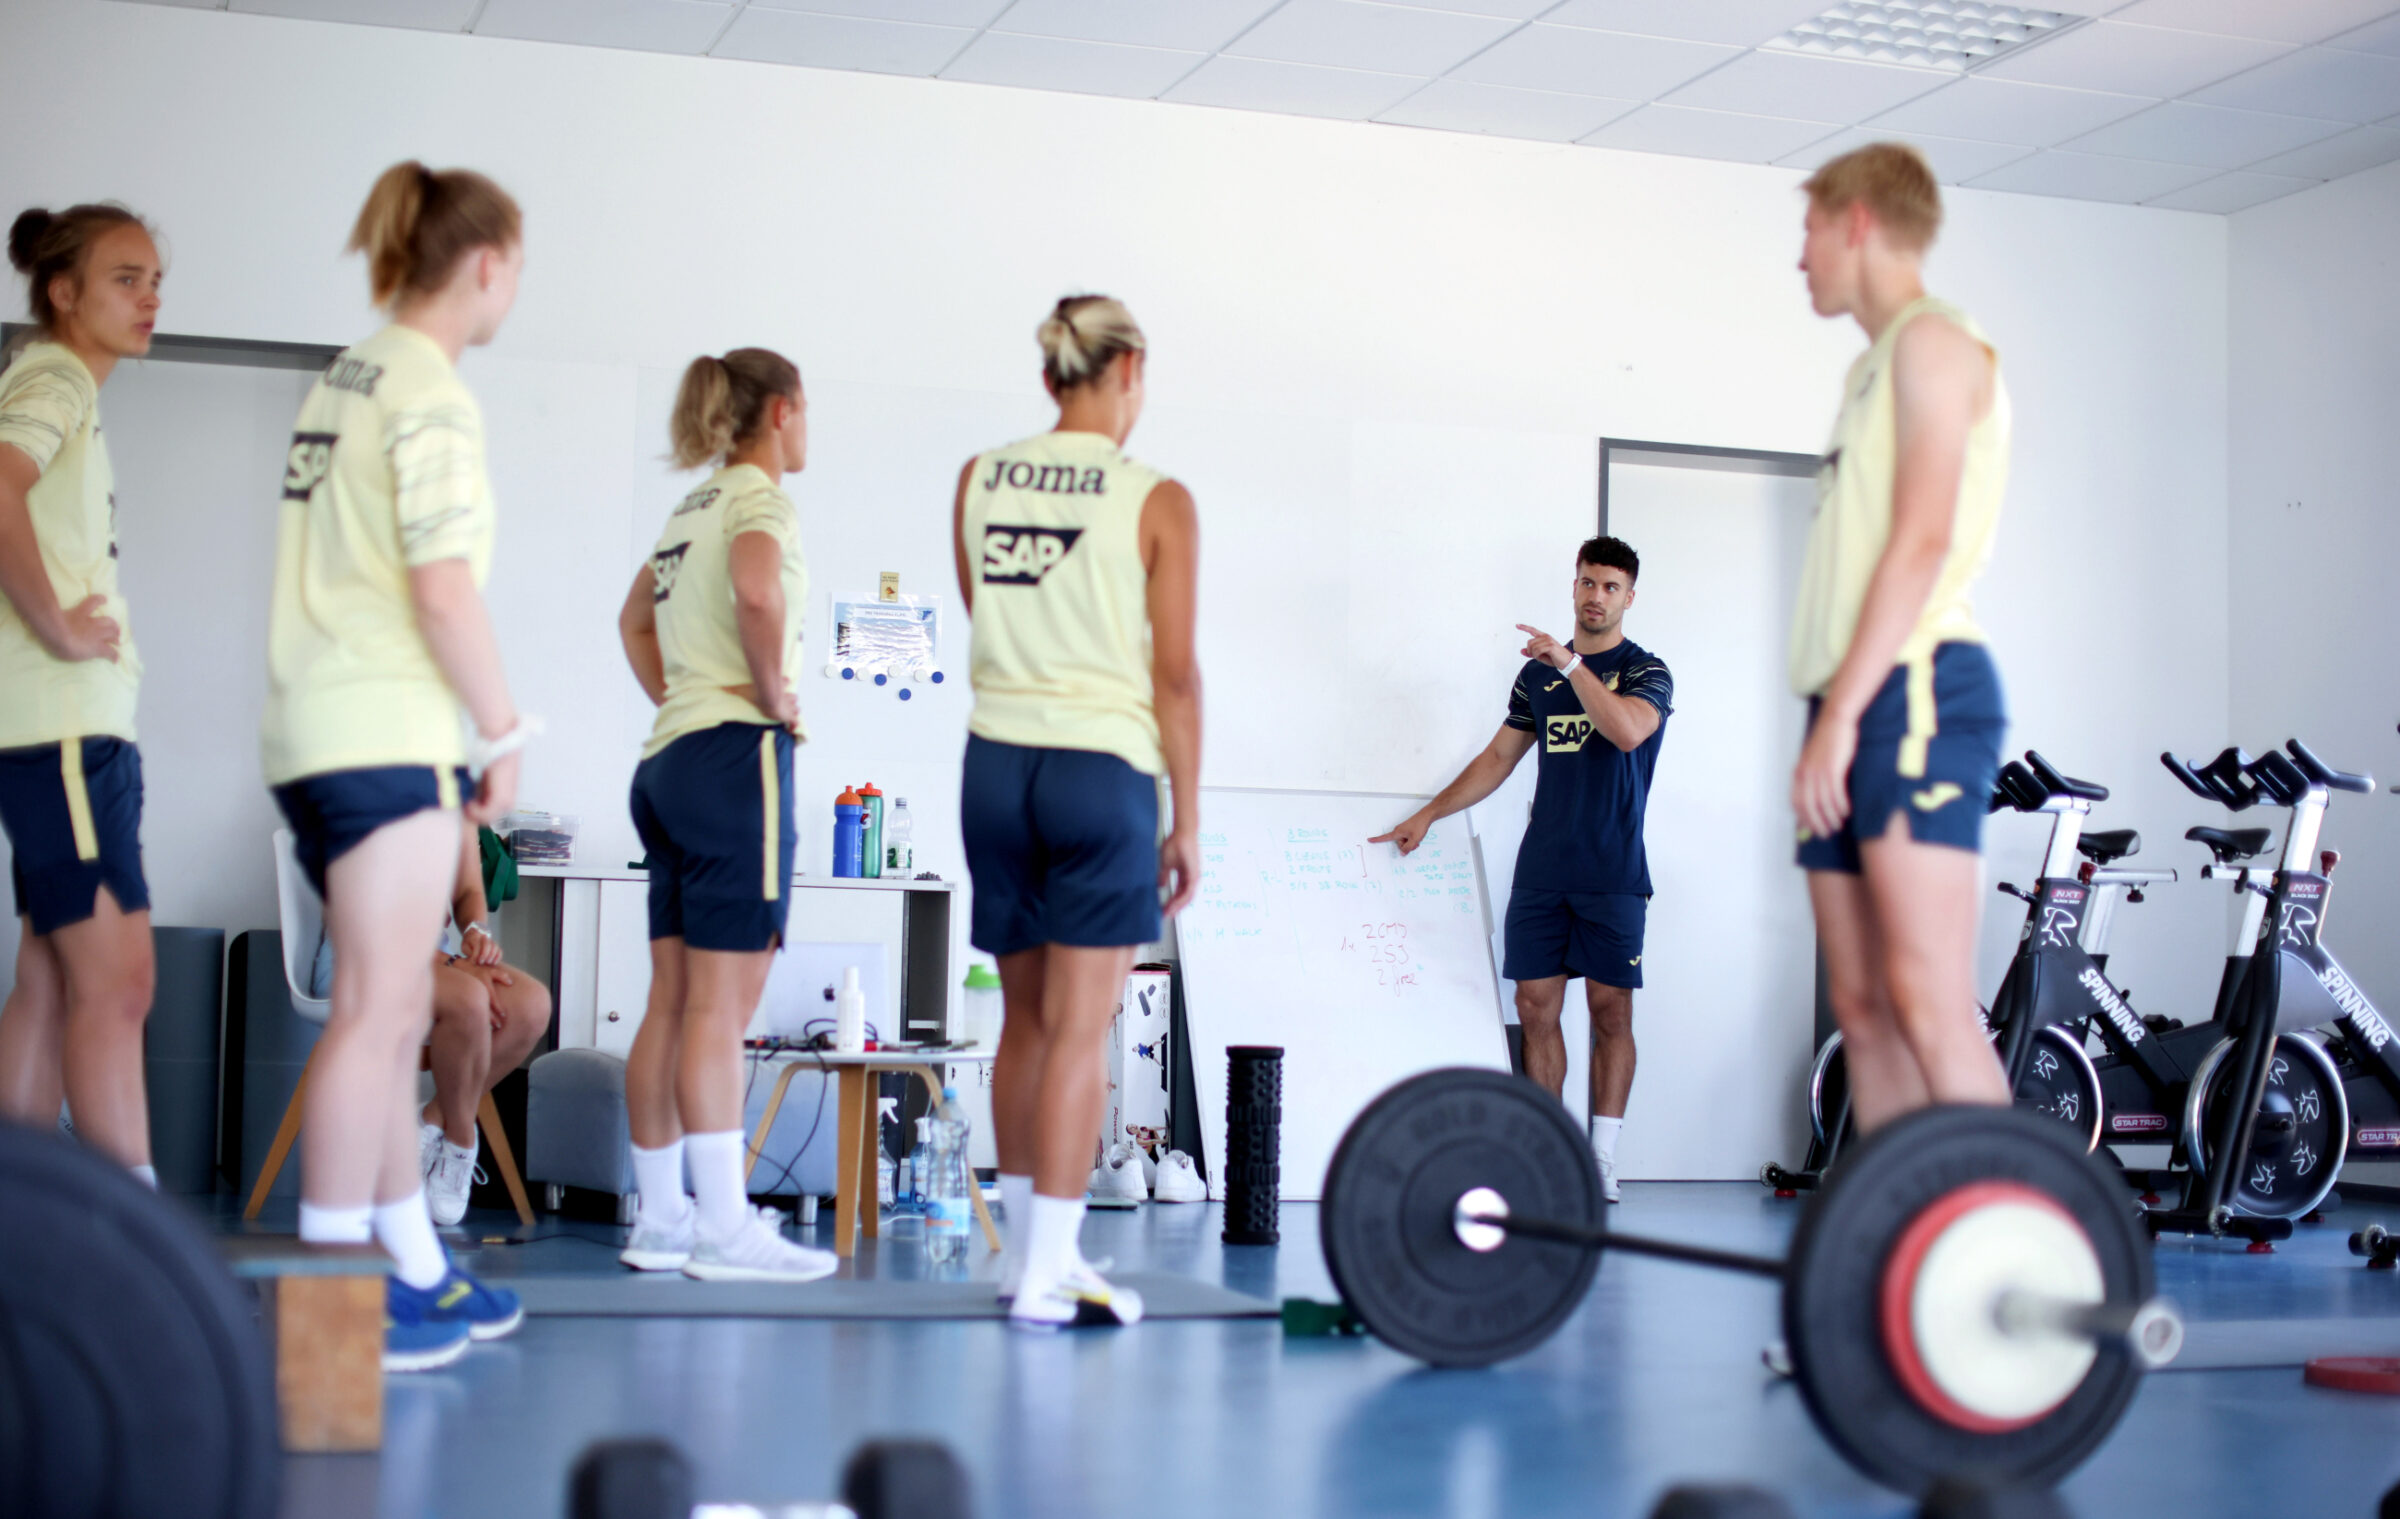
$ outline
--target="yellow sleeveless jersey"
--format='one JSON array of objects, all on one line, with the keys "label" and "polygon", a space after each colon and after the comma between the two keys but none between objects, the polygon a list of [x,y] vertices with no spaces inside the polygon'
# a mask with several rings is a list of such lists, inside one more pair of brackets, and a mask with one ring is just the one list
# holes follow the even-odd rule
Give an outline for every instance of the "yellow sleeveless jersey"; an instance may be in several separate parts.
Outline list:
[{"label": "yellow sleeveless jersey", "polygon": [[741,645],[730,569],[733,539],[746,532],[766,533],[780,545],[782,586],[785,602],[785,649],[782,668],[787,681],[798,676],[808,578],[794,505],[779,486],[755,465],[720,468],[682,500],[670,516],[650,558],[657,627],[668,691],[642,755],[654,755],[680,736],[731,722],[773,725],[753,701],[727,688],[750,685],[753,680]]},{"label": "yellow sleeveless jersey", "polygon": [[400,765],[455,766],[466,758],[460,703],[418,627],[408,571],[446,559],[465,559],[479,589],[488,575],[495,523],[479,408],[440,346],[421,332],[395,324],[337,356],[304,398],[282,479],[277,562],[269,628],[269,688],[262,728],[263,765],[270,785],[334,771]]},{"label": "yellow sleeveless jersey", "polygon": [[977,456],[966,490],[963,529],[974,589],[971,671],[976,698],[968,729],[984,738],[1013,745],[1111,752],[1148,775],[1165,771],[1154,705],[1147,579],[1137,536],[1141,511],[1151,491],[1168,477],[1127,457],[1110,438],[1090,432],[1049,432]]},{"label": "yellow sleeveless jersey", "polygon": [[1918,316],[1939,315],[1970,335],[1994,355],[1991,409],[1969,432],[1947,555],[1918,623],[1898,653],[1897,665],[1922,666],[1941,642],[1983,642],[1971,605],[1970,589],[1988,562],[2006,485],[2012,422],[2011,404],[1990,339],[1961,309],[1929,296],[1906,306],[1848,372],[1842,407],[1818,475],[1818,501],[1806,551],[1790,640],[1789,675],[1793,690],[1804,697],[1823,693],[1849,651],[1869,582],[1890,538],[1896,474],[1896,424],[1892,371],[1895,348],[1905,326]]},{"label": "yellow sleeveless jersey", "polygon": [[141,665],[118,580],[112,471],[102,436],[97,382],[78,356],[62,345],[39,340],[28,345],[0,375],[0,441],[24,453],[41,473],[28,495],[31,522],[44,566],[61,609],[70,610],[94,594],[105,597],[104,613],[123,629],[117,660],[61,661],[47,651],[5,598],[0,596],[0,750],[91,736],[115,736],[132,742]]}]

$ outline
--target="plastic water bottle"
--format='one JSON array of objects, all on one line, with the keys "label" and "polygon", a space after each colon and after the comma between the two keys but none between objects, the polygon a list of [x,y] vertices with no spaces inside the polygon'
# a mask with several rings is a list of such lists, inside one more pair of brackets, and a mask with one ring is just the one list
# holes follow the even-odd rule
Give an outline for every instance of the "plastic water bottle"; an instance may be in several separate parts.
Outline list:
[{"label": "plastic water bottle", "polygon": [[846,1054],[863,1052],[865,1047],[865,997],[860,982],[859,967],[846,966],[836,1003],[835,1049]]},{"label": "plastic water bottle", "polygon": [[863,866],[864,831],[862,798],[846,787],[838,796],[835,808],[836,824],[833,838],[832,873],[837,878],[861,877]]},{"label": "plastic water bottle", "polygon": [[913,853],[913,822],[906,797],[894,798],[892,810],[882,834],[882,876],[905,879],[914,874]]},{"label": "plastic water bottle", "polygon": [[971,965],[963,982],[962,1013],[962,1036],[979,1050],[996,1050],[1000,1038],[1004,1012],[1004,994],[1001,981],[993,967],[979,962]]},{"label": "plastic water bottle", "polygon": [[884,793],[871,783],[859,785],[857,790],[862,806],[862,872],[865,878],[878,878],[882,873],[885,802]]},{"label": "plastic water bottle", "polygon": [[925,1180],[921,1185],[927,1202],[926,1249],[930,1261],[944,1264],[964,1256],[972,1220],[973,1181],[968,1166],[968,1121],[958,1102],[956,1088],[945,1086],[939,1107],[929,1118],[932,1133],[930,1161],[924,1167]]}]

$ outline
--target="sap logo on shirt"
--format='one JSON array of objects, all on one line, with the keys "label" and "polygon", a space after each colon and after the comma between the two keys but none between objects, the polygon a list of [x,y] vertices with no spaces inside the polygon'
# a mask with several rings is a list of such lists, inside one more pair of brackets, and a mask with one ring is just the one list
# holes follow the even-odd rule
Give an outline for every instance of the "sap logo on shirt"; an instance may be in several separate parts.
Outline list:
[{"label": "sap logo on shirt", "polygon": [[662,603],[668,599],[679,576],[680,569],[690,546],[688,542],[654,554],[649,562],[654,582],[654,602]]},{"label": "sap logo on shirt", "polygon": [[286,500],[307,500],[329,472],[331,451],[337,439],[336,433],[295,433],[287,457],[287,468],[283,483],[282,497]]},{"label": "sap logo on shirt", "polygon": [[991,475],[982,482],[982,490],[991,491],[1006,486],[1013,489],[1031,490],[1054,494],[1103,494],[1106,488],[1106,472],[1100,467],[1078,467],[1066,464],[1036,464],[1031,462],[994,459],[991,463]]},{"label": "sap logo on shirt", "polygon": [[983,547],[982,584],[1036,585],[1064,559],[1085,530],[994,524],[986,526]]},{"label": "sap logo on shirt", "polygon": [[1552,753],[1577,753],[1587,745],[1594,726],[1587,714],[1555,716],[1546,719],[1544,751]]}]

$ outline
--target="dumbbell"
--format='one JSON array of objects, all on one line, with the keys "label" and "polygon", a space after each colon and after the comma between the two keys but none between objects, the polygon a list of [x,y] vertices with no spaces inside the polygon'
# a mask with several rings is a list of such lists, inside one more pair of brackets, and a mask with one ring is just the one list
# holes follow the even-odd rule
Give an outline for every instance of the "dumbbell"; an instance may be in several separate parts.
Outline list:
[{"label": "dumbbell", "polygon": [[1589,1142],[1555,1098],[1517,1077],[1482,1069],[1446,1069],[1410,1078],[1370,1102],[1337,1145],[1321,1196],[1320,1234],[1329,1270],[1345,1301],[1370,1332],[1403,1352],[1443,1367],[1483,1366],[1539,1347],[1581,1306],[1604,1251],[1617,1250],[1778,1280],[1792,1374],[1818,1427],[1855,1466],[1887,1486],[1922,1497],[1943,1477],[1967,1478],[1996,1489],[2051,1486],[2113,1431],[2145,1373],[2181,1348],[2181,1319],[2154,1296],[2150,1242],[2121,1200],[2122,1187],[2053,1121],[2003,1108],[1943,1107],[1907,1116],[1854,1147],[1804,1215],[1786,1260],[1611,1231]]},{"label": "dumbbell", "polygon": [[948,1447],[937,1441],[918,1439],[870,1440],[854,1450],[844,1468],[841,1500],[837,1503],[761,1506],[695,1503],[695,1476],[687,1456],[670,1441],[654,1438],[621,1438],[596,1441],[581,1454],[569,1477],[568,1519],[972,1519],[972,1502],[966,1471]]}]

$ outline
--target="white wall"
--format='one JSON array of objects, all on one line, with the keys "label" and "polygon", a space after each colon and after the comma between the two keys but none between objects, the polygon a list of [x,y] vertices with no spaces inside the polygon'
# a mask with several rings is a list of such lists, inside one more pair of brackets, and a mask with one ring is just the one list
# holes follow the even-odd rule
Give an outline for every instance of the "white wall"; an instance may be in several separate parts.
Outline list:
[{"label": "white wall", "polygon": [[[656,466],[665,383],[695,351],[764,341],[800,360],[815,404],[815,464],[796,486],[818,586],[852,588],[896,568],[912,590],[944,588],[949,481],[968,450],[1043,424],[1030,330],[1057,294],[1098,287],[1127,297],[1152,335],[1153,417],[1134,445],[1193,480],[1206,531],[1202,650],[1218,720],[1208,779],[1243,784],[1431,788],[1488,738],[1497,707],[1455,693],[1502,689],[1515,663],[1512,622],[1558,615],[1557,605],[1470,605],[1447,568],[1504,511],[1576,517],[1587,470],[1524,502],[1409,468],[1414,439],[1472,432],[1501,476],[1516,437],[1547,456],[1608,435],[1814,451],[1857,333],[1810,317],[1793,268],[1800,207],[1787,171],[1232,112],[78,0],[15,0],[0,19],[0,205],[120,196],[161,223],[173,255],[167,330],[341,343],[372,329],[360,271],[339,246],[371,176],[401,155],[486,168],[525,201],[531,259],[520,309],[497,345],[465,366],[489,413],[504,526],[493,591],[521,702],[554,724],[525,769],[528,802],[582,813],[599,857],[628,845],[621,796],[641,715],[613,648],[612,610],[674,487]],[[1957,191],[1934,277],[1998,335],[2019,403],[2018,471],[2008,528],[1984,597],[2023,736],[2131,793],[2109,820],[2181,830],[2151,753],[2182,734],[2224,730],[2224,223],[2209,217]],[[909,709],[811,678],[802,694],[816,736],[799,769],[809,859],[822,860],[831,792],[866,776],[940,803],[953,785],[963,688]],[[2219,952],[2214,918],[2160,911],[2125,931],[2127,953]],[[202,624],[226,578],[199,564],[184,585],[135,610],[148,627]],[[1245,690],[1228,672],[1273,673],[1259,646],[1279,594],[1316,609],[1276,651],[1284,684]],[[959,874],[954,820],[937,804],[920,820],[920,861]],[[1340,697],[1363,721],[1317,722],[1301,705],[1363,679],[1374,698]],[[944,661],[958,668],[965,624],[951,609]],[[1987,934],[1987,984],[2007,941]],[[203,868],[159,852],[160,875]]]},{"label": "white wall", "polygon": [[[2391,165],[2255,209],[2232,220],[2230,288],[2233,426],[2229,429],[2232,566],[2221,617],[2231,628],[2232,737],[2256,752],[2297,735],[2335,766],[2400,780],[2400,663],[2395,663],[2395,567],[2400,558],[2392,436],[2400,405],[2400,289],[2393,277],[2393,249],[2400,244],[2400,165]],[[2345,855],[2329,946],[2387,1014],[2400,1002],[2400,944],[2390,927],[2400,915],[2400,809],[2390,796],[2335,796],[2322,840]]]}]

